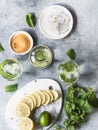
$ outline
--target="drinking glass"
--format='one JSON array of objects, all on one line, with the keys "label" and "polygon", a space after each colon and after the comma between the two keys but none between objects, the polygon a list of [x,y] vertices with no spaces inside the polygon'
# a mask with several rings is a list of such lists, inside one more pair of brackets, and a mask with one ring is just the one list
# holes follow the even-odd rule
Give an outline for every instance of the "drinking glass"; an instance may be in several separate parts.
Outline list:
[{"label": "drinking glass", "polygon": [[22,75],[23,69],[22,64],[16,59],[6,59],[1,63],[0,64],[0,75],[6,79],[9,80],[14,80],[18,78]]},{"label": "drinking glass", "polygon": [[79,68],[77,64],[73,61],[65,61],[59,65],[58,68],[57,73],[58,71],[59,78],[61,81],[71,84],[75,82],[79,79],[80,73],[79,72]]},{"label": "drinking glass", "polygon": [[53,57],[51,50],[46,46],[40,45],[36,46],[31,50],[31,51],[29,56],[31,64],[35,67],[38,68],[45,68],[49,66],[51,64]]}]

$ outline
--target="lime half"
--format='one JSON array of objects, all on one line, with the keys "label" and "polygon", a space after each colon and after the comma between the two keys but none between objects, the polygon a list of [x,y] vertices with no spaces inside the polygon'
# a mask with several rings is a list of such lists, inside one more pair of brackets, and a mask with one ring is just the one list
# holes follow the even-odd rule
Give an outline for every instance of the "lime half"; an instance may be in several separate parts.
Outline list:
[{"label": "lime half", "polygon": [[36,60],[40,61],[44,60],[45,56],[43,51],[37,51],[35,54],[35,56]]}]

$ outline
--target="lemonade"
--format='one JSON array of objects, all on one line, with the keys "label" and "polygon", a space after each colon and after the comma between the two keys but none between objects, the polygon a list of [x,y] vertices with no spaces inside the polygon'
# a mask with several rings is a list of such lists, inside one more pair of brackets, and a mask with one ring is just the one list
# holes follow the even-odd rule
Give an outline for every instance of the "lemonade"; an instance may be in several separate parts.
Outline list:
[{"label": "lemonade", "polygon": [[61,63],[58,67],[58,74],[61,81],[68,83],[72,83],[78,80],[79,76],[79,71],[78,66],[75,62],[71,61],[69,61]]},{"label": "lemonade", "polygon": [[17,61],[19,60],[13,59],[7,59],[3,61],[0,65],[0,72],[1,76],[7,79],[8,80],[14,80],[18,78],[22,73],[22,65]]},{"label": "lemonade", "polygon": [[45,46],[37,46],[33,48],[30,54],[30,60],[33,66],[39,68],[44,68],[48,67],[51,63],[53,58],[51,50],[47,47]]}]

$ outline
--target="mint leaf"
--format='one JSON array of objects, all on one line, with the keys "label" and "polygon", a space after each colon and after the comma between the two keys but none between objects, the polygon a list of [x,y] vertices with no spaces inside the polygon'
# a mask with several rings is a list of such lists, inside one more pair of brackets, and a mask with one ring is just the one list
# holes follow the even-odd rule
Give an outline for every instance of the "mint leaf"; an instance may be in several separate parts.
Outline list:
[{"label": "mint leaf", "polygon": [[75,60],[76,56],[76,54],[74,50],[75,49],[71,49],[66,52],[66,53],[71,60]]},{"label": "mint leaf", "polygon": [[65,68],[67,72],[70,72],[74,70],[74,65],[70,62],[69,62],[65,64]]},{"label": "mint leaf", "polygon": [[63,73],[61,74],[60,75],[61,80],[66,81],[66,77]]},{"label": "mint leaf", "polygon": [[87,113],[88,114],[92,112],[91,107],[88,102],[87,100],[82,107],[84,108],[85,113]]},{"label": "mint leaf", "polygon": [[26,15],[26,22],[30,28],[31,27],[34,28],[35,26],[35,16],[31,13],[30,13]]},{"label": "mint leaf", "polygon": [[0,44],[0,52],[4,51],[4,49],[1,43]]},{"label": "mint leaf", "polygon": [[69,125],[68,130],[75,130],[74,126],[72,126],[74,125],[70,126]]},{"label": "mint leaf", "polygon": [[17,90],[18,86],[18,84],[10,84],[12,85],[7,85],[5,88],[5,92],[13,92]]}]

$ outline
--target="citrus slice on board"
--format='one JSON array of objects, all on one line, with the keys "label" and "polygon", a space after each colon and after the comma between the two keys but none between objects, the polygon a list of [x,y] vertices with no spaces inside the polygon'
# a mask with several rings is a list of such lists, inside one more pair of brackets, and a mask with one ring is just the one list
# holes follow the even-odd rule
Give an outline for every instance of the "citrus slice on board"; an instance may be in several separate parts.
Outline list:
[{"label": "citrus slice on board", "polygon": [[50,90],[54,98],[54,101],[58,99],[59,95],[57,91],[55,90]]},{"label": "citrus slice on board", "polygon": [[24,103],[18,103],[15,110],[16,116],[20,118],[24,117],[28,117],[30,114],[30,109],[28,105]]},{"label": "citrus slice on board", "polygon": [[26,96],[24,96],[24,97],[20,99],[20,103],[25,103],[29,106],[31,111],[34,109],[34,105],[32,99],[30,97]]},{"label": "citrus slice on board", "polygon": [[18,130],[34,130],[34,122],[29,118],[22,118],[19,122],[18,126]]}]

